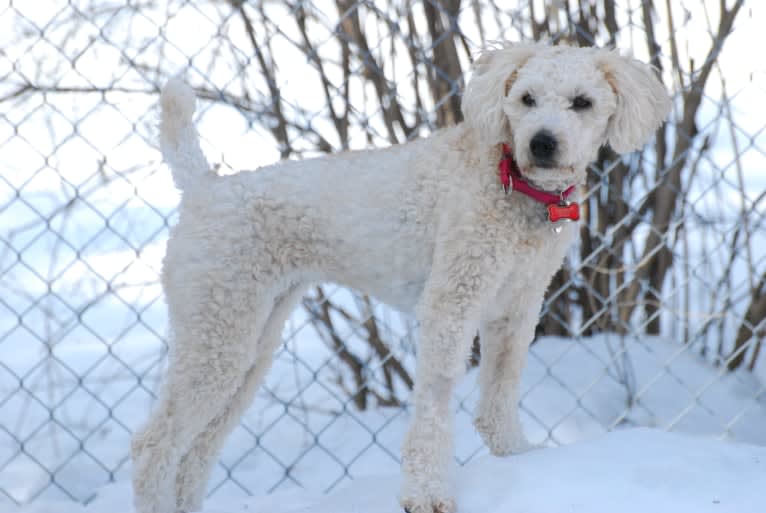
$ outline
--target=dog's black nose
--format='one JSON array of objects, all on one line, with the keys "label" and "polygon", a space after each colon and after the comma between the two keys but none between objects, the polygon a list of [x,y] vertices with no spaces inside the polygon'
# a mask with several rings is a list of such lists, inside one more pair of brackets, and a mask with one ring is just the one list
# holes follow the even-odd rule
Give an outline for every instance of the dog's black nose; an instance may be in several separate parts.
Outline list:
[{"label": "dog's black nose", "polygon": [[556,151],[557,146],[557,142],[554,136],[549,131],[541,130],[533,136],[530,142],[530,150],[533,157],[545,164],[550,164]]}]

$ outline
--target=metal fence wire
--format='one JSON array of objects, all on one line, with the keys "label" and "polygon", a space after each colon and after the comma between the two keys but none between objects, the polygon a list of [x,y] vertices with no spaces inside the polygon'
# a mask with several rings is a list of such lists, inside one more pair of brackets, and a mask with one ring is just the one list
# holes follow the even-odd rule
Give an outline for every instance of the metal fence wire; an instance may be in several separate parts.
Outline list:
[{"label": "metal fence wire", "polygon": [[[183,71],[201,98],[197,120],[206,153],[222,173],[254,168],[284,158],[305,158],[351,149],[403,143],[460,120],[460,96],[471,60],[494,40],[546,39],[580,45],[617,46],[654,65],[674,98],[672,118],[643,151],[620,158],[605,148],[590,173],[581,240],[550,287],[524,379],[522,407],[526,429],[533,442],[558,445],[623,426],[650,426],[766,444],[765,363],[759,353],[766,326],[766,123],[766,76],[762,60],[753,58],[766,12],[752,2],[601,0],[596,1],[356,0],[70,0],[0,1],[0,507],[53,497],[88,502],[102,483],[129,478],[129,436],[148,415],[164,362],[166,319],[158,273],[178,197],[155,144],[158,90],[170,76]],[[297,485],[328,491],[348,479],[396,466],[414,368],[413,321],[367,297],[330,283],[315,288],[285,326],[285,341],[263,389],[224,449],[210,484],[210,494],[262,493]],[[470,372],[455,399],[458,462],[463,463],[485,450],[469,425],[476,392]],[[469,367],[481,358],[478,340]]]}]

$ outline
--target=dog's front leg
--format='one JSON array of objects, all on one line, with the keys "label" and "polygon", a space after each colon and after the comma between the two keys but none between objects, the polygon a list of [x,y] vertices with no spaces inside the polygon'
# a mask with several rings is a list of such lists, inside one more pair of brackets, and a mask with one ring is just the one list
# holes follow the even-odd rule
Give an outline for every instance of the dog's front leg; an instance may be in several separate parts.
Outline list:
[{"label": "dog's front leg", "polygon": [[403,481],[400,501],[408,513],[451,513],[455,511],[455,504],[451,490],[450,476],[453,457],[453,430],[449,404],[454,385],[464,372],[469,348],[479,322],[479,295],[486,285],[482,277],[471,276],[457,277],[453,275],[448,281],[451,285],[429,290],[428,286],[419,307],[420,333],[417,352],[417,368],[414,393],[414,414],[402,449],[402,463]]},{"label": "dog's front leg", "polygon": [[453,319],[443,319],[421,320],[421,331],[418,344],[417,367],[413,401],[414,413],[402,450],[402,466],[403,478],[401,504],[408,513],[452,513],[456,508],[450,488],[450,474],[453,456],[453,424],[449,404],[454,384],[463,372],[471,338]]},{"label": "dog's front leg", "polygon": [[474,423],[485,443],[493,454],[499,456],[522,452],[534,448],[526,439],[521,425],[518,405],[521,376],[526,360],[529,345],[533,338],[543,297],[543,287],[526,286],[522,289],[514,288],[512,280],[503,287],[492,307],[483,312],[480,328],[481,356],[479,376],[480,398]]}]

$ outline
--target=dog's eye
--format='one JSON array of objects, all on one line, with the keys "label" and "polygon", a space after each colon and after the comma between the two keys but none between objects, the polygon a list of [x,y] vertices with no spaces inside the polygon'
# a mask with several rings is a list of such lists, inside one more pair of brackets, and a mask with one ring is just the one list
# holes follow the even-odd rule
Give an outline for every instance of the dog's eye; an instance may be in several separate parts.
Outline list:
[{"label": "dog's eye", "polygon": [[583,110],[590,108],[592,104],[591,100],[584,96],[578,94],[572,101],[571,108],[576,111]]},{"label": "dog's eye", "polygon": [[523,95],[521,99],[523,104],[529,107],[532,107],[536,105],[536,102],[534,98],[528,93],[527,93]]}]

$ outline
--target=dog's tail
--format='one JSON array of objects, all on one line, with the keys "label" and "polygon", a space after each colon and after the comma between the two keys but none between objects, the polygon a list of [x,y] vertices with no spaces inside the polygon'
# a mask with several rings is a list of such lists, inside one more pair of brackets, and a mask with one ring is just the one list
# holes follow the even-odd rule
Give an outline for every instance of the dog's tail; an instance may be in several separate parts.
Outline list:
[{"label": "dog's tail", "polygon": [[196,100],[194,90],[187,85],[181,77],[173,77],[162,89],[160,100],[161,108],[160,133],[160,147],[164,159],[171,169],[173,179],[177,187],[182,191],[206,175],[212,175],[210,167],[200,147],[198,134],[192,122]]}]

